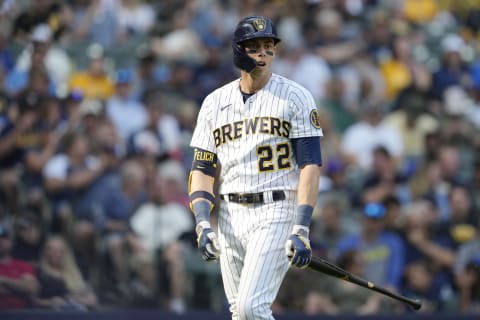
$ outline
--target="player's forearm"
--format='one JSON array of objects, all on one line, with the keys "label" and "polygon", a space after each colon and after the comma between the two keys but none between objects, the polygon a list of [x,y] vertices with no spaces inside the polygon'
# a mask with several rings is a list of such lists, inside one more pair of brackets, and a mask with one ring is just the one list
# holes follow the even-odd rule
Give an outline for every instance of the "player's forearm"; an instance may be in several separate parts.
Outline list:
[{"label": "player's forearm", "polygon": [[302,168],[300,172],[299,182],[298,187],[298,204],[301,205],[305,204],[314,207],[317,201],[318,194],[319,188],[320,170],[320,166],[313,164],[309,164]]},{"label": "player's forearm", "polygon": [[[214,193],[213,188],[214,182],[214,178],[201,172],[202,171],[194,170],[191,173],[190,180],[191,178],[190,185],[190,189],[189,193],[192,193],[196,191],[204,191],[208,192],[212,194]],[[201,199],[196,199],[192,201],[194,202],[199,200]]]},{"label": "player's forearm", "polygon": [[212,209],[215,201],[213,193],[214,178],[198,170],[192,170],[190,173],[189,190],[190,202],[190,206],[195,218],[196,225],[199,225],[202,221],[209,222],[210,220],[210,212]]},{"label": "player's forearm", "polygon": [[320,168],[317,164],[310,164],[303,167],[300,172],[297,201],[298,205],[294,221],[294,225],[292,233],[304,235],[304,237],[308,237],[308,234],[313,210],[317,200],[319,186]]}]

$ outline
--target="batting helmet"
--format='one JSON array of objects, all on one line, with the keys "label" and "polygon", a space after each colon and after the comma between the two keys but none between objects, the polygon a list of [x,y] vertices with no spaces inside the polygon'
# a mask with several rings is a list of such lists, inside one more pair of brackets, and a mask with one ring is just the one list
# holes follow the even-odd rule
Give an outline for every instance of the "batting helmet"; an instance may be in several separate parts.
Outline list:
[{"label": "batting helmet", "polygon": [[250,16],[242,19],[238,24],[235,30],[232,43],[234,64],[239,68],[248,72],[251,72],[256,66],[256,62],[246,54],[245,49],[239,44],[247,40],[259,38],[272,38],[275,44],[281,41],[277,34],[276,29],[273,23],[269,18],[262,16]]}]

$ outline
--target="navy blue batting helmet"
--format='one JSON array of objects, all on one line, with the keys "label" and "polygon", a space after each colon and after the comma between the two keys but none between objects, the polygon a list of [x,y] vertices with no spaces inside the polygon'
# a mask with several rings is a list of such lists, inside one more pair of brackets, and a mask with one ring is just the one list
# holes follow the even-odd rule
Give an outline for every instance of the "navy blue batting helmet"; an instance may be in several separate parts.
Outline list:
[{"label": "navy blue batting helmet", "polygon": [[251,72],[256,66],[256,62],[246,54],[245,49],[239,44],[247,40],[259,38],[272,38],[275,44],[281,41],[277,34],[276,28],[273,23],[269,18],[262,16],[250,16],[242,19],[238,24],[235,30],[232,43],[234,64],[239,68],[248,72]]}]

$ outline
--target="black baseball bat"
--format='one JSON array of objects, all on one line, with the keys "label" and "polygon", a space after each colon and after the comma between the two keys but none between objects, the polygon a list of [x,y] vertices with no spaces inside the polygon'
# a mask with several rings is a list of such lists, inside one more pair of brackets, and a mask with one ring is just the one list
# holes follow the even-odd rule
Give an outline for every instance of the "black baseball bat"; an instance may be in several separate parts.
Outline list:
[{"label": "black baseball bat", "polygon": [[308,266],[311,269],[358,285],[365,288],[375,291],[407,304],[414,308],[416,310],[420,310],[422,303],[419,299],[413,299],[397,294],[386,289],[381,287],[376,286],[373,282],[365,280],[343,269],[320,257],[312,256],[312,260]]}]

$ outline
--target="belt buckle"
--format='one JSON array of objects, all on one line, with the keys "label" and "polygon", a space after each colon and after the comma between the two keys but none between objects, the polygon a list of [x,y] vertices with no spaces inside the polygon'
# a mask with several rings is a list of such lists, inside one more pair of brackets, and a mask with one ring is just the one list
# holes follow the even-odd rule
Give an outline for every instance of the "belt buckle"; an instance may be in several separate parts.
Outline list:
[{"label": "belt buckle", "polygon": [[248,195],[244,194],[238,194],[238,198],[237,199],[239,204],[245,205],[249,204],[248,200],[248,198],[249,200]]}]

